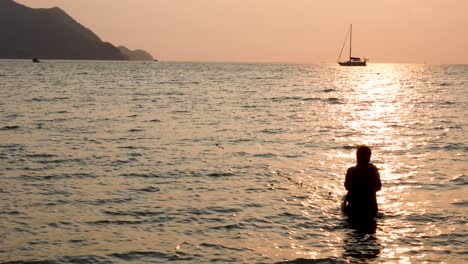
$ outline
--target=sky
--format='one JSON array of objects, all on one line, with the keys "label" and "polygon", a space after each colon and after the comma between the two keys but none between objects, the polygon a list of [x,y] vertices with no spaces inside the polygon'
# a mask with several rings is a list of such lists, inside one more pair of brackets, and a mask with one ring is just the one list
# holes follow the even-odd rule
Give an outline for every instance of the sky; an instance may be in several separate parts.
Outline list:
[{"label": "sky", "polygon": [[[60,7],[81,24],[90,29],[104,41],[134,49],[144,49],[160,60],[167,61],[269,62],[318,63],[336,62],[350,24],[353,24],[353,56],[370,58],[370,63],[417,63],[440,64],[468,64],[468,0],[15,0],[19,3],[36,8]],[[345,49],[342,60],[349,55],[348,47]]]}]

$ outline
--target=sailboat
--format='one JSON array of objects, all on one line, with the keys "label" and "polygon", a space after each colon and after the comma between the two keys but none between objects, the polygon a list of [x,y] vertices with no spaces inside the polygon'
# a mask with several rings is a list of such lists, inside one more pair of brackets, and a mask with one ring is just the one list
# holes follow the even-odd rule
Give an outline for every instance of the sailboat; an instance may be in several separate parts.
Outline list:
[{"label": "sailboat", "polygon": [[[368,59],[364,57],[363,59],[362,59],[358,57],[352,57],[352,24],[351,24],[347,35],[346,36],[345,41],[342,47],[338,60],[338,64],[341,66],[365,66],[367,65],[367,61]],[[350,48],[349,53],[349,60],[347,61],[340,61],[341,56],[345,45],[348,38],[349,35],[349,39],[350,45],[349,43]]]}]

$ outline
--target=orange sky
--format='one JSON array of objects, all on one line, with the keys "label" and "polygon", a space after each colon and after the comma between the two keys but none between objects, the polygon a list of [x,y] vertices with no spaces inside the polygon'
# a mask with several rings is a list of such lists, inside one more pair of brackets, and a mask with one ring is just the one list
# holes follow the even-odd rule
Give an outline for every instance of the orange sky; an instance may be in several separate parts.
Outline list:
[{"label": "orange sky", "polygon": [[17,2],[32,7],[60,7],[82,24],[90,29],[104,40],[117,45],[124,45],[132,49],[140,48],[144,49],[160,60],[179,61],[303,62],[310,63],[336,62],[350,23],[353,23],[353,56],[365,56],[371,58],[370,62],[420,63],[468,63],[468,0],[286,0],[17,0]]}]

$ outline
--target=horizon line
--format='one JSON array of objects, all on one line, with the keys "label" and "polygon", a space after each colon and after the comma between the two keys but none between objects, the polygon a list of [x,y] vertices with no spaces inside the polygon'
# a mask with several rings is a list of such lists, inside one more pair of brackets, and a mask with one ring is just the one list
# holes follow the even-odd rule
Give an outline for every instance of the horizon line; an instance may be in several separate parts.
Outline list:
[{"label": "horizon line", "polygon": [[[145,61],[143,60],[139,61],[131,60],[93,60],[91,59],[87,60],[65,59],[42,59],[39,57],[37,57],[43,61],[67,61],[71,62],[76,61],[89,61],[112,62],[140,62],[163,63],[210,63],[243,64],[291,64],[314,65],[337,64],[337,62],[326,61],[318,62],[309,62],[305,61],[301,62],[293,61],[240,61],[218,60],[165,60],[157,59],[156,61],[152,60]],[[380,64],[403,64],[426,65],[468,65],[468,63],[445,63],[411,62],[372,62],[367,65]],[[23,61],[21,60],[28,61],[32,59],[20,58],[0,58],[0,60],[5,61]]]}]

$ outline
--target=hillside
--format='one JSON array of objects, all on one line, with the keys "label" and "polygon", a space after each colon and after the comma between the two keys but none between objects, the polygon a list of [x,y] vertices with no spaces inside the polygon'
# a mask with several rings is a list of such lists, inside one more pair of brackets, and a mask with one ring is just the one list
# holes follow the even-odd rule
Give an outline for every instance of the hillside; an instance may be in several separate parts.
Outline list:
[{"label": "hillside", "polygon": [[110,43],[104,42],[95,34],[90,30],[80,24],[59,8],[39,9],[35,9],[24,6],[17,3],[12,0],[0,0],[0,58],[9,59],[29,59],[36,57],[41,59],[98,60],[129,60],[128,56],[124,55],[120,50]]},{"label": "hillside", "polygon": [[140,49],[136,50],[131,50],[123,46],[119,46],[118,48],[121,52],[121,53],[125,55],[130,59],[128,60],[137,61],[153,61],[154,59],[152,56],[152,55],[145,51]]}]

